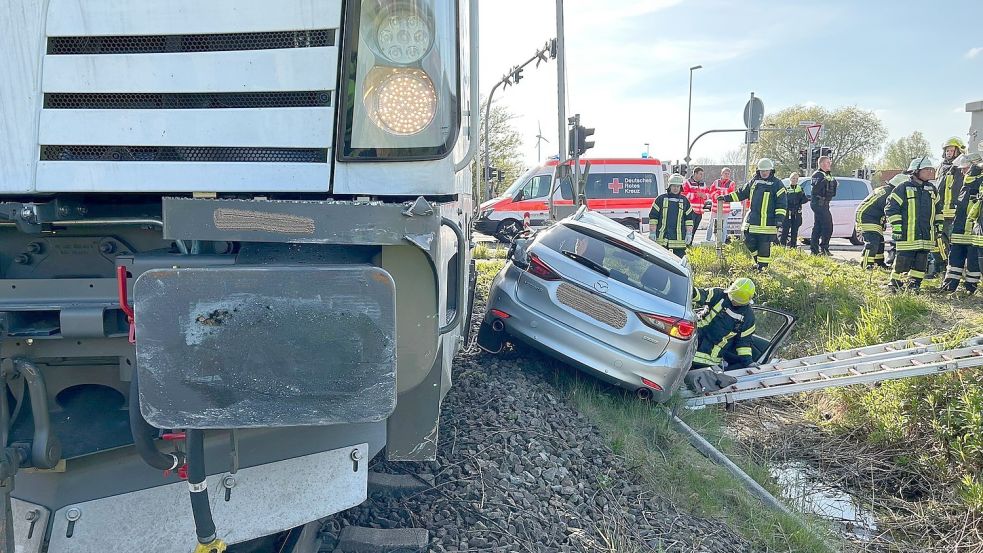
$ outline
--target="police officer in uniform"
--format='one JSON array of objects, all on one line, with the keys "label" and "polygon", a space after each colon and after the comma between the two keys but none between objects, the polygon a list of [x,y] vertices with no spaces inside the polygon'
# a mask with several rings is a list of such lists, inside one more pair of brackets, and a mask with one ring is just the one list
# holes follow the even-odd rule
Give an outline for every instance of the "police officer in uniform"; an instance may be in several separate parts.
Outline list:
[{"label": "police officer in uniform", "polygon": [[744,223],[744,232],[745,242],[760,270],[766,269],[771,261],[771,246],[780,234],[779,229],[784,224],[787,213],[786,190],[784,184],[774,176],[774,163],[769,158],[762,158],[757,163],[755,176],[746,184],[731,194],[718,197],[718,209],[722,209],[722,202],[728,202],[750,200],[750,205]]},{"label": "police officer in uniform", "polygon": [[952,137],[943,144],[943,160],[937,172],[935,181],[937,185],[939,196],[938,200],[941,206],[943,222],[943,229],[937,240],[937,250],[930,255],[929,269],[927,278],[932,278],[940,272],[945,265],[943,257],[948,252],[954,219],[956,210],[955,203],[959,195],[964,178],[963,170],[954,163],[955,159],[967,149],[965,143],[957,137]]},{"label": "police officer in uniform", "polygon": [[696,222],[694,211],[688,199],[681,194],[685,179],[681,174],[673,174],[668,180],[668,192],[659,196],[654,200],[649,214],[650,222],[650,238],[657,243],[673,251],[676,256],[682,258],[685,254],[686,247],[692,240]]},{"label": "police officer in uniform", "polygon": [[811,207],[814,213],[814,223],[811,235],[810,250],[813,255],[830,255],[829,246],[833,231],[833,226],[830,203],[836,195],[837,189],[837,181],[831,174],[831,158],[827,156],[821,156],[818,160],[819,169],[812,175]]},{"label": "police officer in uniform", "polygon": [[883,234],[886,229],[885,208],[888,197],[898,185],[908,181],[909,177],[904,173],[900,173],[882,186],[875,189],[868,195],[858,207],[856,213],[856,228],[861,231],[865,245],[863,250],[861,266],[867,269],[872,269],[876,266],[883,268],[889,268],[885,262],[885,243]]},{"label": "police officer in uniform", "polygon": [[751,339],[755,331],[755,318],[751,305],[755,290],[755,283],[749,278],[738,278],[727,288],[694,288],[693,293],[694,306],[704,311],[697,325],[698,348],[693,363],[693,368],[702,368],[718,365],[724,360],[728,361],[728,370],[746,367],[754,361]]},{"label": "police officer in uniform", "polygon": [[980,260],[980,252],[975,243],[973,230],[974,222],[969,216],[971,212],[979,210],[980,194],[980,186],[983,182],[983,157],[977,153],[961,155],[953,164],[964,174],[962,185],[955,203],[955,212],[949,237],[951,243],[948,256],[948,266],[941,288],[942,292],[955,292],[961,279],[967,292],[971,295],[975,293],[981,279]]},{"label": "police officer in uniform", "polygon": [[907,171],[911,176],[909,180],[896,187],[888,197],[885,208],[885,215],[891,226],[897,252],[889,286],[892,291],[900,291],[906,288],[917,292],[926,274],[929,253],[937,246],[935,242],[943,223],[937,189],[931,180],[935,175],[935,166],[930,158],[923,156],[912,160]]}]

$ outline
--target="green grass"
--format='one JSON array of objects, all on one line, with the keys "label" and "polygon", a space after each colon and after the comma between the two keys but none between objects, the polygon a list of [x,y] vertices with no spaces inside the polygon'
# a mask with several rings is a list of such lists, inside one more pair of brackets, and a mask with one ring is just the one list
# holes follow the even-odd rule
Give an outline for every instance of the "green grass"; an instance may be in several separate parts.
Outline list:
[{"label": "green grass", "polygon": [[472,251],[472,257],[477,260],[505,259],[508,248],[500,244],[494,244],[490,247],[487,243],[479,243]]},{"label": "green grass", "polygon": [[[697,286],[724,285],[737,276],[750,276],[758,284],[758,303],[787,310],[798,316],[797,326],[782,353],[786,358],[922,336],[931,336],[952,346],[967,337],[983,333],[983,312],[980,297],[949,296],[928,292],[939,285],[937,280],[925,281],[922,295],[890,295],[883,290],[887,273],[864,271],[857,266],[778,247],[770,270],[763,274],[752,273],[749,256],[740,243],[726,247],[723,264],[712,248],[695,248],[690,255],[696,274]],[[983,414],[983,369],[978,368],[940,375],[885,382],[876,387],[857,386],[821,392],[821,400],[808,400],[814,405],[809,418],[829,431],[858,435],[873,443],[910,446],[913,455],[897,462],[914,463],[936,480],[949,485],[968,510],[983,512]]]}]

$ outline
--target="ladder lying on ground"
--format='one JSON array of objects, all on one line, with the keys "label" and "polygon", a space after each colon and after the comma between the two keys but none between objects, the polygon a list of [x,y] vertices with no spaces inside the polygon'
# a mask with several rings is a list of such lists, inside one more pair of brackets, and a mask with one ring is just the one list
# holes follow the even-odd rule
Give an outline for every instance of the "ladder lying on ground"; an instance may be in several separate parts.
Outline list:
[{"label": "ladder lying on ground", "polygon": [[782,361],[739,370],[725,371],[725,375],[736,378],[736,382],[721,389],[690,397],[686,401],[687,408],[722,403],[729,404],[744,400],[782,395],[857,384],[866,384],[909,377],[939,374],[966,368],[983,367],[983,334],[963,341],[955,348],[947,349],[944,344],[936,344],[929,338],[906,340]]}]

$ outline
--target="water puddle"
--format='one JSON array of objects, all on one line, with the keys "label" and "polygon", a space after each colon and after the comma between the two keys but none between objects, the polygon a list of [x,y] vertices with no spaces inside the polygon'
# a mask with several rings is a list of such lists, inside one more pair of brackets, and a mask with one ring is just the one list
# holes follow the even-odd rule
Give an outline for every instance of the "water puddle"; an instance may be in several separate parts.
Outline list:
[{"label": "water puddle", "polygon": [[841,530],[844,537],[852,540],[864,542],[872,540],[877,534],[877,523],[874,515],[869,508],[863,507],[862,500],[834,486],[824,483],[820,473],[812,467],[802,462],[791,461],[770,465],[769,472],[781,488],[783,498],[790,507],[804,513],[810,513],[835,523]]}]

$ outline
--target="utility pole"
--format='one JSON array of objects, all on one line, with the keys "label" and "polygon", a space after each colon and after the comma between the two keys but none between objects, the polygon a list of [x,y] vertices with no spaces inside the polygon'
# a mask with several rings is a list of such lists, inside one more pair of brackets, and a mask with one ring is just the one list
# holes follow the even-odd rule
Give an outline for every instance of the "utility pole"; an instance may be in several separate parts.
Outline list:
[{"label": "utility pole", "polygon": [[[750,151],[751,147],[750,136],[749,132],[746,139],[746,151],[745,174],[745,182],[751,182],[750,169]],[[750,102],[753,102],[754,98],[754,92],[751,92],[750,97],[751,98]]]},{"label": "utility pole", "polygon": [[566,97],[565,84],[565,40],[564,27],[563,0],[556,0],[556,11],[557,43],[556,48],[557,70],[558,112],[558,150],[559,156],[558,161],[561,165],[567,158],[566,129],[567,121],[565,113],[565,101]]},{"label": "utility pole", "polygon": [[[687,134],[686,145],[689,146],[690,142],[691,123],[692,101],[693,73],[694,71],[702,68],[702,65],[697,65],[689,68],[689,95],[687,117]],[[689,169],[689,164],[691,160],[689,156],[689,152],[687,150],[687,154],[684,160],[687,166],[687,174]]]}]

